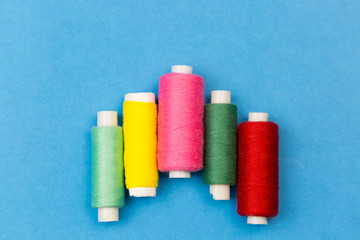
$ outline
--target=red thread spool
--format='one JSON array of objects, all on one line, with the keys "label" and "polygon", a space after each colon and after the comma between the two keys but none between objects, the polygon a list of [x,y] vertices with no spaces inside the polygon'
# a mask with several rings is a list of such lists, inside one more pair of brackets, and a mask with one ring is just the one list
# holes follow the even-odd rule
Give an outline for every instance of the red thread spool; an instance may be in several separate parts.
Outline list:
[{"label": "red thread spool", "polygon": [[249,121],[241,123],[238,128],[238,183],[237,187],[238,193],[237,198],[238,214],[244,216],[248,216],[247,224],[267,224],[267,217],[275,217],[278,213],[278,161],[278,147],[279,143],[278,128],[277,124],[268,121],[268,113],[249,113]]}]

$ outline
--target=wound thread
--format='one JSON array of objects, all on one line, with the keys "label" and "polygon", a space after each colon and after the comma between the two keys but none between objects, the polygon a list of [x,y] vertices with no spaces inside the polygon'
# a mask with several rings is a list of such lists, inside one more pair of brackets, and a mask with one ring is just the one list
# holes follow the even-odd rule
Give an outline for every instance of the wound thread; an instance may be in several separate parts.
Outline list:
[{"label": "wound thread", "polygon": [[169,73],[164,75],[160,78],[159,91],[159,105],[158,128],[158,169],[163,172],[170,171],[200,171],[203,167],[203,146],[204,142],[203,135],[204,89],[204,81],[202,77],[194,74],[174,73]]},{"label": "wound thread", "polygon": [[147,102],[125,101],[123,106],[124,124],[123,126],[124,130],[124,149],[125,175],[126,187],[129,189],[139,187],[158,187],[158,175],[156,159],[157,143],[157,137],[156,133],[157,125],[157,107],[155,103]]},{"label": "wound thread", "polygon": [[204,163],[203,182],[208,185],[213,184],[235,185],[236,183],[237,144],[237,107],[233,104],[220,104],[209,104],[205,106],[204,123],[205,121],[205,134],[204,157]]},{"label": "wound thread", "polygon": [[238,199],[237,203],[238,209],[238,214],[245,216],[275,217],[278,212],[278,173],[279,169],[278,164],[278,147],[279,143],[278,126],[272,122],[244,122],[239,125],[238,132],[238,184],[237,188],[238,192]]},{"label": "wound thread", "polygon": [[123,146],[122,128],[115,126],[103,126],[99,127],[93,127],[91,131],[92,135],[92,207],[97,208],[105,208],[114,207],[119,208],[124,206],[124,191]]}]

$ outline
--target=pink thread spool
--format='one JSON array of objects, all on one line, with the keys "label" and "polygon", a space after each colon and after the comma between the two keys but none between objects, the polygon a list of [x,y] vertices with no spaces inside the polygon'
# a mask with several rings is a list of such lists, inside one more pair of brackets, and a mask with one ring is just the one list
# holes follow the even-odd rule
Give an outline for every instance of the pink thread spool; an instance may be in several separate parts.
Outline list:
[{"label": "pink thread spool", "polygon": [[191,178],[191,172],[200,171],[203,167],[203,149],[204,141],[203,137],[204,89],[204,81],[202,77],[192,73],[192,67],[183,65],[176,65],[172,67],[172,73],[167,73],[160,78],[159,91],[158,137],[158,169],[163,172],[169,171],[169,178]]}]

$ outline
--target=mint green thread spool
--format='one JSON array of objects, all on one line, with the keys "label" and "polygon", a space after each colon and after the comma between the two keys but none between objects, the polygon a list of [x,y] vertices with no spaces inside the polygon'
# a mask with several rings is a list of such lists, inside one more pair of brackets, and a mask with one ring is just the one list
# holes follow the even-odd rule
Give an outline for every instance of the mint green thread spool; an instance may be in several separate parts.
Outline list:
[{"label": "mint green thread spool", "polygon": [[236,173],[237,151],[237,106],[231,103],[231,91],[211,91],[211,104],[206,105],[204,117],[205,123],[205,135],[204,158],[204,164],[203,179],[204,183],[210,185],[210,192],[213,196],[214,200],[230,200],[230,185],[236,184]]},{"label": "mint green thread spool", "polygon": [[92,207],[98,208],[98,222],[105,222],[118,221],[118,208],[124,207],[124,178],[123,155],[123,137],[122,128],[117,126],[117,112],[113,111],[102,111],[98,113],[98,127],[92,128]]}]

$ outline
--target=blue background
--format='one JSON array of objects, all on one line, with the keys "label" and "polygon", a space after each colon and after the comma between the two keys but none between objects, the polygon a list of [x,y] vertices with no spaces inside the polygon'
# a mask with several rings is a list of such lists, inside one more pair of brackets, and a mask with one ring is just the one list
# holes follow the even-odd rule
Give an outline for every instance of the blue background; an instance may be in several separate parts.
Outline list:
[{"label": "blue background", "polygon": [[[360,129],[358,124],[360,115],[360,1],[312,1],[187,1],[44,1],[0,0],[0,239],[170,239],[213,238],[222,239],[354,239],[360,235],[360,159]],[[115,223],[97,223],[97,210],[90,207],[91,184],[90,128],[96,124],[96,112],[100,110],[116,110],[121,113],[124,94],[137,91],[158,91],[158,77],[168,72],[172,64],[186,64],[194,66],[194,73],[204,76],[207,103],[212,89],[227,89],[232,91],[233,102],[238,105],[239,122],[245,120],[249,111],[265,111],[280,127],[280,214],[270,221],[268,226],[252,226],[246,224],[246,219],[236,214],[236,190],[232,189],[231,201],[219,202],[212,200],[207,186],[202,183],[201,173],[194,174],[190,180],[169,180],[166,174],[161,174],[157,197],[145,199],[127,198],[125,207],[120,212],[120,221]]]}]

